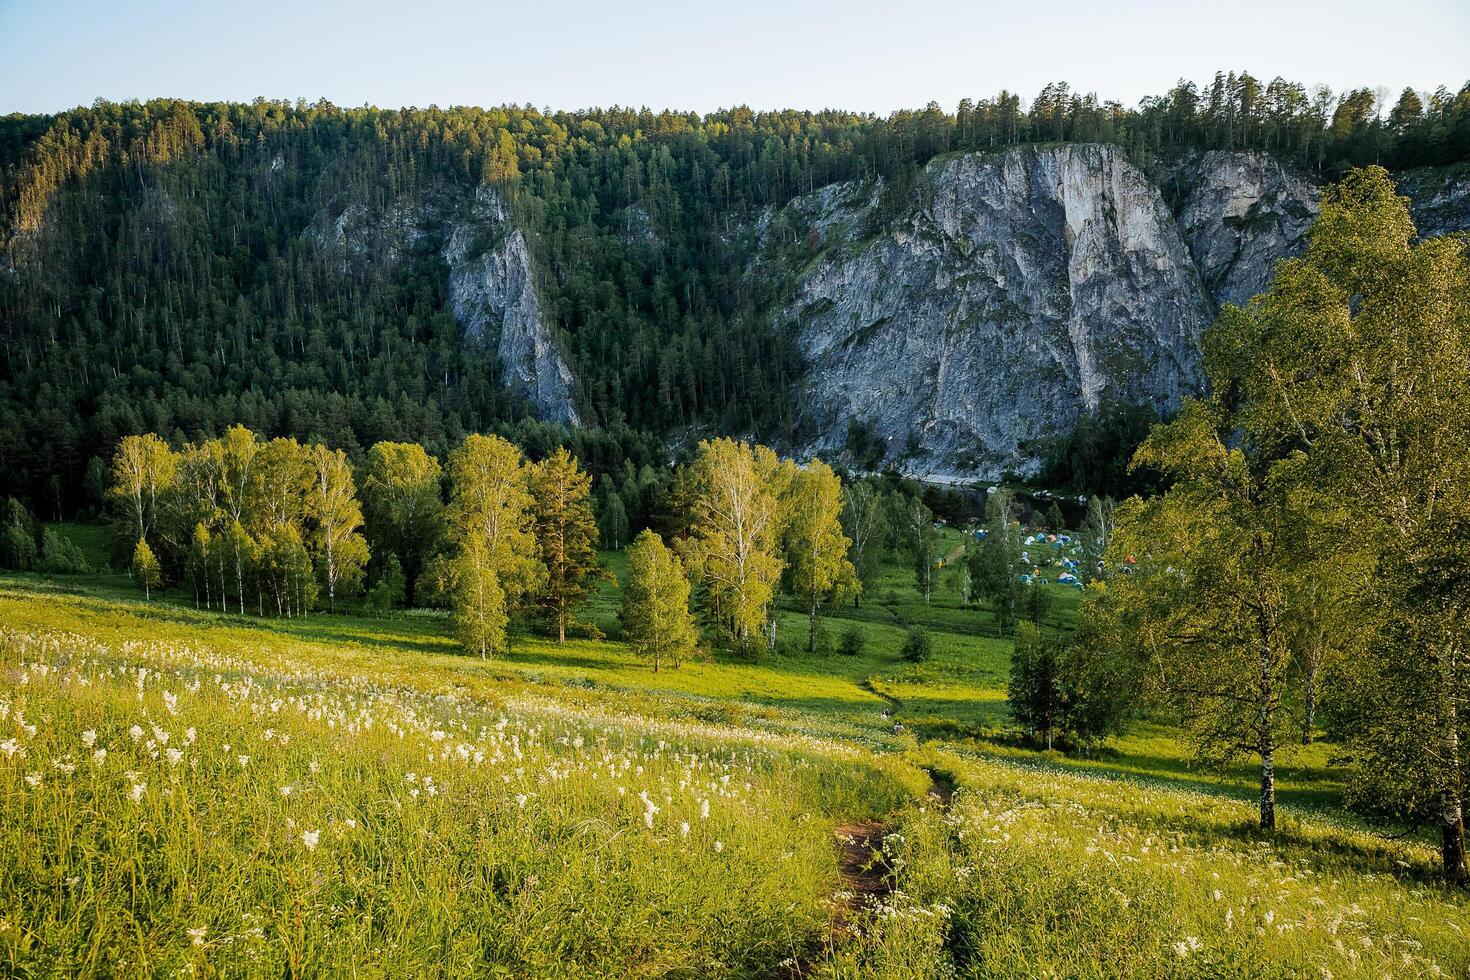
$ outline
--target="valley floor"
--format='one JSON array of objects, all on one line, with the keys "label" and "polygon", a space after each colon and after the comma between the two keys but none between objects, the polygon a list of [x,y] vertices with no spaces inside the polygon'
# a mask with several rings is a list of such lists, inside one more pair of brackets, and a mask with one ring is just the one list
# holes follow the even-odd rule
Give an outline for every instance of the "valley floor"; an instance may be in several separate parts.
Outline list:
[{"label": "valley floor", "polygon": [[[779,629],[793,649],[755,664],[722,655],[655,674],[617,640],[615,588],[596,598],[590,617],[611,639],[556,642],[517,632],[510,654],[485,661],[461,655],[441,613],[313,615],[285,621],[202,611],[176,593],[146,604],[121,576],[0,576],[0,971],[7,975],[988,977],[999,976],[1470,976],[1470,897],[1435,883],[1433,851],[1414,841],[1386,841],[1342,816],[1327,746],[1300,749],[1281,764],[1282,830],[1266,839],[1252,829],[1254,777],[1247,765],[1218,778],[1195,771],[1168,726],[1144,724],[1091,760],[1034,752],[1009,739],[1004,692],[1011,645],[943,585],[927,604],[895,566],[857,607],[828,617],[830,644],[851,624],[866,632],[863,654],[802,653],[806,617],[783,610]],[[936,654],[922,666],[902,662],[897,651],[910,624],[930,629]],[[1070,590],[1057,589],[1056,621],[1075,615]]]}]

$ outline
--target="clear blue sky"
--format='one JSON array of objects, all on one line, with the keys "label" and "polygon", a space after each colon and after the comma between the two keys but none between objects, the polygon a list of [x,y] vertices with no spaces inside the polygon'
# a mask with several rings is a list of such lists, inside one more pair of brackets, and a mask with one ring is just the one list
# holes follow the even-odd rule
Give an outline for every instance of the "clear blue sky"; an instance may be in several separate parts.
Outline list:
[{"label": "clear blue sky", "polygon": [[700,0],[523,0],[516,2],[249,0],[0,0],[0,111],[47,112],[107,100],[176,96],[200,100],[324,97],[342,106],[527,103],[561,109],[616,105],[704,110],[744,103],[757,108],[841,108],[882,112],[936,101],[949,110],[963,97],[987,97],[1005,86],[1029,100],[1051,79],[1133,105],[1145,94],[1164,92],[1179,76],[1205,82],[1216,69],[1247,69],[1265,81],[1278,74],[1313,86],[1457,87],[1470,78],[1470,0],[1238,0],[1206,3],[1183,0],[945,0],[879,3],[868,0],[751,0],[717,3]]}]

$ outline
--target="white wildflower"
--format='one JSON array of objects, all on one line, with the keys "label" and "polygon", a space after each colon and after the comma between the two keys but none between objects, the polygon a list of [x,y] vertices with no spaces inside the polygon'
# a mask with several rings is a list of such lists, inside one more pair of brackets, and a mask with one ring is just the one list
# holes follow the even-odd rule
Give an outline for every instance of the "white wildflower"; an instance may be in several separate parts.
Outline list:
[{"label": "white wildflower", "polygon": [[318,844],[320,833],[318,830],[309,830],[303,832],[302,839],[304,845],[308,851],[314,850]]}]

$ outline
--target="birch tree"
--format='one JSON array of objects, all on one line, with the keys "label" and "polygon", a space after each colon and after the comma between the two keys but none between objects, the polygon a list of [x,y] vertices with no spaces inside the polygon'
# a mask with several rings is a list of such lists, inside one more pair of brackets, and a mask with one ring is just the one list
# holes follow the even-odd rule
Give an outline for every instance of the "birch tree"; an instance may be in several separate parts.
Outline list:
[{"label": "birch tree", "polygon": [[439,538],[442,509],[440,463],[416,443],[379,442],[370,449],[363,491],[367,528],[374,552],[381,560],[391,553],[397,557],[405,575],[405,601],[410,607],[415,603],[417,579]]},{"label": "birch tree", "polygon": [[483,659],[504,647],[508,620],[505,597],[487,552],[478,539],[470,538],[454,560],[454,579],[453,602],[456,633],[467,652],[476,653]]},{"label": "birch tree", "polygon": [[364,519],[357,497],[352,468],[344,452],[316,444],[309,450],[310,488],[307,499],[307,513],[312,525],[311,543],[318,557],[319,573],[328,595],[329,609],[335,612],[335,599],[339,590],[354,590],[360,585],[369,554],[367,544],[360,532]]},{"label": "birch tree", "polygon": [[236,425],[227,430],[221,441],[220,458],[221,499],[226,516],[226,538],[228,559],[233,568],[239,614],[244,615],[245,589],[245,572],[258,548],[246,525],[255,464],[261,445],[256,434],[244,426]]},{"label": "birch tree", "polygon": [[452,536],[461,551],[473,546],[483,551],[483,560],[494,573],[508,605],[514,606],[519,600],[534,593],[544,579],[544,569],[537,556],[533,511],[534,501],[530,491],[531,468],[517,446],[500,437],[471,434],[449,457],[451,500],[445,516]]},{"label": "birch tree", "polygon": [[660,536],[651,530],[643,530],[627,550],[628,571],[621,592],[620,618],[627,638],[637,653],[652,664],[655,674],[665,662],[676,667],[696,651],[699,636],[690,608],[690,586],[677,555],[665,546]]},{"label": "birch tree", "polygon": [[807,608],[809,616],[808,653],[815,651],[819,608],[824,603],[839,603],[861,591],[856,571],[848,557],[851,543],[844,531],[840,520],[843,504],[841,481],[829,466],[820,460],[813,459],[804,469],[797,469],[791,476],[787,489],[786,553],[792,586]]},{"label": "birch tree", "polygon": [[159,513],[160,497],[172,487],[177,477],[177,457],[165,442],[152,432],[143,435],[127,436],[120,441],[112,464],[113,494],[120,502],[136,541],[147,541]]},{"label": "birch tree", "polygon": [[1140,556],[1133,574],[1110,577],[1105,587],[1124,630],[1144,660],[1152,687],[1178,707],[1198,762],[1222,768],[1243,754],[1257,757],[1260,771],[1259,824],[1266,831],[1276,824],[1276,761],[1291,720],[1284,706],[1291,662],[1291,557],[1277,532],[1290,505],[1289,482],[1270,478],[1241,449],[1228,447],[1218,411],[1203,403],[1188,400],[1172,423],[1156,427],[1135,455],[1134,466],[1153,466],[1174,481],[1170,491],[1146,501],[1134,498],[1120,508],[1107,562],[1117,564],[1126,553]]},{"label": "birch tree", "polygon": [[783,569],[780,551],[783,512],[780,502],[780,464],[770,450],[724,438],[702,442],[690,471],[692,539],[689,546],[717,611],[722,629],[741,649],[752,651],[767,621],[770,604]]},{"label": "birch tree", "polygon": [[1382,818],[1438,826],[1445,877],[1470,883],[1465,851],[1466,749],[1470,688],[1466,622],[1440,569],[1470,511],[1470,316],[1470,270],[1464,241],[1449,236],[1418,241],[1407,206],[1387,172],[1377,167],[1353,172],[1326,192],[1304,256],[1280,263],[1270,289],[1244,309],[1227,309],[1209,341],[1208,355],[1241,405],[1241,425],[1260,444],[1298,447],[1307,458],[1307,478],[1352,511],[1351,534],[1371,547],[1376,568],[1357,608],[1363,622],[1384,638],[1363,653],[1348,676],[1361,722],[1345,733],[1354,802]]},{"label": "birch tree", "polygon": [[[865,482],[855,482],[843,488],[841,521],[843,530],[851,542],[849,554],[861,587],[870,585],[880,566],[883,553],[887,546],[887,525],[882,494]],[[854,606],[858,604],[861,588],[852,594]]]},{"label": "birch tree", "polygon": [[145,539],[139,538],[132,553],[131,566],[132,572],[145,592],[145,601],[151,600],[151,590],[161,584],[162,579],[160,566],[152,550]]}]

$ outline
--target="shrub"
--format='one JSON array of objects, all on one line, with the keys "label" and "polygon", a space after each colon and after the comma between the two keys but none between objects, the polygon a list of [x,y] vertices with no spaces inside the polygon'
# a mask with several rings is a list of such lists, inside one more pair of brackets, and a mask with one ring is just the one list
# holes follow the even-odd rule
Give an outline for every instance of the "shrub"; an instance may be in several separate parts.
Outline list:
[{"label": "shrub", "polygon": [[402,604],[405,600],[406,581],[397,557],[390,554],[386,560],[378,580],[368,592],[365,601],[366,607],[372,611],[382,613]]},{"label": "shrub", "polygon": [[18,570],[29,570],[35,562],[36,549],[34,540],[26,529],[20,525],[12,523],[0,528],[0,567]]},{"label": "shrub", "polygon": [[920,627],[914,627],[909,630],[902,647],[901,652],[903,659],[915,663],[926,661],[932,655],[932,641],[927,631]]},{"label": "shrub", "polygon": [[849,625],[842,633],[839,643],[839,652],[845,656],[858,656],[863,652],[866,642],[866,636],[863,630],[855,625]]},{"label": "shrub", "polygon": [[54,574],[87,574],[90,568],[79,547],[68,538],[57,533],[52,528],[46,528],[43,533],[42,554],[38,566],[41,571]]}]

